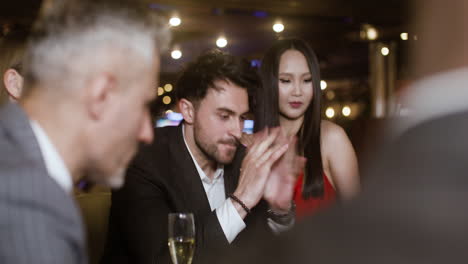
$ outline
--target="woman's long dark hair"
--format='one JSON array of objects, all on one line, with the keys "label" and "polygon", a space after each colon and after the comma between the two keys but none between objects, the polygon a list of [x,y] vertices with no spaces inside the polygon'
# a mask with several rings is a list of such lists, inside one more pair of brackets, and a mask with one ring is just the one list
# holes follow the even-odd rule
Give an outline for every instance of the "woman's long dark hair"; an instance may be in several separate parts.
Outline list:
[{"label": "woman's long dark hair", "polygon": [[324,192],[323,181],[323,171],[320,141],[321,109],[321,102],[320,73],[318,61],[314,52],[308,44],[302,39],[293,38],[291,39],[284,39],[276,41],[270,49],[265,53],[260,69],[260,76],[262,84],[256,95],[255,122],[255,131],[259,131],[265,127],[272,127],[279,126],[279,95],[278,78],[280,59],[284,52],[288,50],[296,50],[302,53],[306,59],[312,76],[313,92],[313,97],[311,102],[304,115],[304,120],[301,128],[298,133],[298,152],[303,153],[307,160],[304,170],[304,179],[302,197],[306,199],[312,197],[322,197]]}]

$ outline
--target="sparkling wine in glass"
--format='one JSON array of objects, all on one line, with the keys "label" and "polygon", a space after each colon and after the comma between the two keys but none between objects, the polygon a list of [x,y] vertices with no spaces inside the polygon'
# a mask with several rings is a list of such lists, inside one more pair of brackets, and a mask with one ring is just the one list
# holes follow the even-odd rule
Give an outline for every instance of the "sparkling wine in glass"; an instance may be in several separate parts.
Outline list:
[{"label": "sparkling wine in glass", "polygon": [[171,256],[173,264],[191,264],[194,253],[195,245],[195,227],[193,215],[192,213],[170,213],[168,216],[168,240],[169,249]]}]

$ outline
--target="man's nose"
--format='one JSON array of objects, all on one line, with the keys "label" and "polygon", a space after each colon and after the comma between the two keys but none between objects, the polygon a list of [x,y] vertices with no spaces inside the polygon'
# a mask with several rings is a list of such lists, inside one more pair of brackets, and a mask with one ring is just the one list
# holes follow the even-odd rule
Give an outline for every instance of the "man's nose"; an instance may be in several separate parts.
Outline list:
[{"label": "man's nose", "polygon": [[241,138],[244,125],[244,124],[243,120],[233,120],[230,133],[233,136],[238,140]]}]

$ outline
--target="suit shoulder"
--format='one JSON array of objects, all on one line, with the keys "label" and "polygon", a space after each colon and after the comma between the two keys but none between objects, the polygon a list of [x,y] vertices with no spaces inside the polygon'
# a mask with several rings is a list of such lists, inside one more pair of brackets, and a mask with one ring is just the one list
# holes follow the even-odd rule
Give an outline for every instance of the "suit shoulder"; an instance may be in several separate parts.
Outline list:
[{"label": "suit shoulder", "polygon": [[157,142],[161,140],[159,139],[170,138],[176,135],[181,129],[181,127],[177,126],[168,126],[164,127],[159,127],[154,129],[155,134],[155,138],[154,142]]},{"label": "suit shoulder", "polygon": [[155,142],[159,141],[159,138],[174,138],[182,132],[182,126],[168,126],[164,127],[159,127],[154,129],[155,135]]},{"label": "suit shoulder", "polygon": [[155,139],[151,144],[142,146],[133,160],[130,165],[131,171],[140,171],[146,173],[150,172],[154,174],[155,172],[160,171],[171,164],[170,152],[171,144],[178,140],[178,138],[180,131],[180,127],[163,127],[161,128],[157,128],[154,130],[155,134]]},{"label": "suit shoulder", "polygon": [[170,143],[176,141],[177,137],[180,132],[178,127],[162,127],[154,129],[154,139],[152,143],[147,145],[143,145],[140,149],[137,156],[153,156],[158,153],[167,153],[168,149]]}]

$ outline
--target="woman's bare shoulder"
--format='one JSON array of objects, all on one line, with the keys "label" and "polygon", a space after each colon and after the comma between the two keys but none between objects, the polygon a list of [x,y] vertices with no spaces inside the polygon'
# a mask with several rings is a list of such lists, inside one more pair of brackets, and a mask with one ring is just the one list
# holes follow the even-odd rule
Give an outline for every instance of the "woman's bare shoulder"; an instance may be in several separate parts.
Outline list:
[{"label": "woman's bare shoulder", "polygon": [[340,126],[330,121],[326,120],[322,120],[321,123],[321,138],[327,141],[332,140],[332,141],[339,140],[344,136],[346,136],[344,129]]}]

